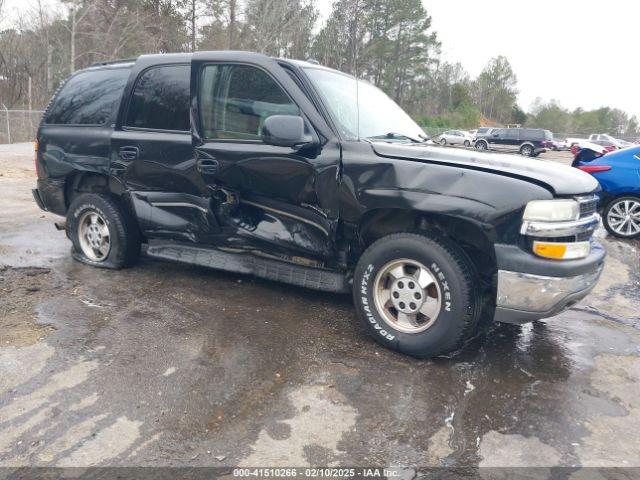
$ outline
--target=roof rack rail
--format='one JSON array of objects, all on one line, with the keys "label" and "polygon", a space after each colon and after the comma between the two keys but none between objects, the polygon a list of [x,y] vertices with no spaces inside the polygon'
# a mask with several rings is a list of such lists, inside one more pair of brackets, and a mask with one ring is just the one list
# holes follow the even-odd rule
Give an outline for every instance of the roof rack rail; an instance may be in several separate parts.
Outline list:
[{"label": "roof rack rail", "polygon": [[93,63],[90,67],[102,66],[115,64],[122,63],[129,63],[134,62],[138,59],[136,58],[129,58],[125,59],[121,59],[108,61],[98,62]]}]

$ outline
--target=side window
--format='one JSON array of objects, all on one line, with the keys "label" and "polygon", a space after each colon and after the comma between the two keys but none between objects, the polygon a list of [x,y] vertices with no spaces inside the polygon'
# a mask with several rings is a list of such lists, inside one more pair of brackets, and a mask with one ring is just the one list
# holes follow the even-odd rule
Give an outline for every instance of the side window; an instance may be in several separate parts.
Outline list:
[{"label": "side window", "polygon": [[492,134],[493,136],[497,136],[497,138],[505,138],[506,133],[506,129],[495,129],[497,130],[493,130]]},{"label": "side window", "polygon": [[267,73],[255,67],[244,65],[207,65],[202,71],[200,81],[199,106],[203,137],[210,139],[223,139],[256,140],[261,138],[261,129],[265,119],[273,115],[300,115],[299,110],[282,89]]},{"label": "side window", "polygon": [[112,68],[81,72],[70,78],[59,93],[47,113],[45,120],[45,124],[88,125],[102,125],[106,123],[122,97],[122,93],[130,73],[130,68]]},{"label": "side window", "polygon": [[544,131],[542,130],[532,130],[530,138],[530,140],[539,141],[544,139]]},{"label": "side window", "polygon": [[506,132],[505,138],[511,140],[518,140],[519,138],[519,130],[517,129],[507,129]]},{"label": "side window", "polygon": [[130,101],[125,122],[125,126],[138,128],[186,132],[190,130],[189,110],[190,96],[190,67],[186,65],[170,65],[166,66],[154,67],[144,72],[137,80]]}]

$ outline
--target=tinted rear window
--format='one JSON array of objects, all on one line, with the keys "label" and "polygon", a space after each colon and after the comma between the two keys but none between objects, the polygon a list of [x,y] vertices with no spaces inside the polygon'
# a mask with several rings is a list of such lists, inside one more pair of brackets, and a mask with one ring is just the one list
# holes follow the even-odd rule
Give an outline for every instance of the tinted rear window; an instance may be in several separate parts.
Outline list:
[{"label": "tinted rear window", "polygon": [[545,137],[544,132],[543,130],[535,129],[525,129],[523,132],[525,137],[524,140],[533,140],[531,141],[539,140],[543,140]]},{"label": "tinted rear window", "polygon": [[61,90],[46,115],[45,123],[50,124],[85,125],[101,125],[107,122],[111,114],[117,107],[130,72],[130,68],[120,68],[118,69],[105,69],[81,72],[70,78]]},{"label": "tinted rear window", "polygon": [[190,131],[189,107],[190,95],[190,67],[186,65],[171,65],[167,66],[154,67],[144,72],[139,78],[135,86],[128,109],[125,125],[131,127],[159,130]]}]

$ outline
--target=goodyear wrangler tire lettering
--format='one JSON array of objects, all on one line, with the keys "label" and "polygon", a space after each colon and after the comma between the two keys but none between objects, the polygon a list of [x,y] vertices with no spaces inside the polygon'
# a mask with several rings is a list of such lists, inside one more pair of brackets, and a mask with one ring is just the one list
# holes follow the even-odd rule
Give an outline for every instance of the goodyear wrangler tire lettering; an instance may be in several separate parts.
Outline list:
[{"label": "goodyear wrangler tire lettering", "polygon": [[457,349],[473,333],[480,310],[476,290],[476,274],[472,264],[462,250],[450,240],[434,235],[429,236],[410,233],[401,233],[387,236],[375,242],[362,254],[354,273],[354,301],[359,318],[367,331],[381,344],[403,353],[420,357],[428,357],[450,352]]}]

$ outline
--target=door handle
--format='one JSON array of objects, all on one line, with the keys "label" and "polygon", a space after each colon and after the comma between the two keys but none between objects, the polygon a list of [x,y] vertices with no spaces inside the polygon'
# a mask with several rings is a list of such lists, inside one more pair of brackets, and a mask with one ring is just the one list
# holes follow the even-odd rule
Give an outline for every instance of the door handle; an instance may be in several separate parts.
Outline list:
[{"label": "door handle", "polygon": [[138,147],[132,146],[123,146],[119,148],[118,153],[121,159],[129,161],[134,160],[139,157],[139,151]]},{"label": "door handle", "polygon": [[219,163],[216,159],[200,159],[197,163],[197,168],[200,173],[205,174],[214,174],[218,171]]}]

